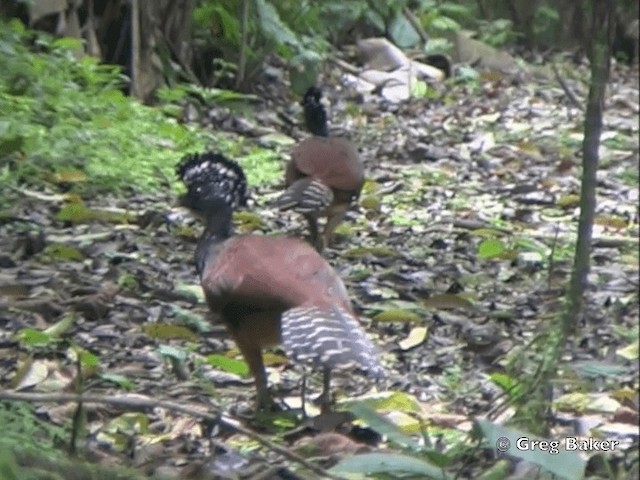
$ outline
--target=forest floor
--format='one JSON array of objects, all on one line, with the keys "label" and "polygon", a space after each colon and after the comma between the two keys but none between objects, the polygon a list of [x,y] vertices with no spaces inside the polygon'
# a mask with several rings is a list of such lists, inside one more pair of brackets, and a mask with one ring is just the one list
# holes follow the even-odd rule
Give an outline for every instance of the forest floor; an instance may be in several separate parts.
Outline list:
[{"label": "forest floor", "polygon": [[[432,96],[394,105],[373,97],[348,95],[336,75],[328,75],[326,96],[332,103],[331,124],[360,147],[368,177],[359,207],[352,210],[326,256],[344,280],[379,349],[388,377],[377,385],[355,378],[337,378],[338,403],[366,398],[406,434],[424,433],[443,454],[467,436],[474,419],[485,418],[501,424],[513,415],[504,392],[515,372],[530,372],[537,367],[534,347],[561,311],[570,273],[578,218],[583,112],[570,102],[565,91],[553,80],[497,76],[434,88]],[[8,201],[0,219],[0,376],[3,387],[31,393],[69,393],[80,387],[89,394],[128,398],[133,394],[208,411],[241,415],[254,396],[253,384],[223,327],[209,324],[192,259],[200,225],[173,205],[177,194],[167,173],[167,189],[153,193],[97,194],[84,188],[82,205],[73,199],[74,184],[18,185],[2,194]],[[596,424],[602,437],[638,442],[638,90],[638,70],[621,67],[613,70],[602,134],[594,247],[584,314],[579,332],[571,341],[552,397],[558,435],[587,435]],[[96,450],[126,451],[134,440],[138,470],[190,478],[217,478],[184,473],[187,464],[222,475],[235,460],[245,469],[280,458],[240,432],[213,429],[209,422],[166,408],[131,408],[127,415],[113,405],[86,403],[86,424]],[[283,168],[292,144],[305,136],[292,100],[272,91],[244,110],[201,104],[185,106],[186,118],[242,145],[225,152],[242,163],[245,150],[259,146],[275,151]],[[278,179],[251,186],[252,206],[235,216],[239,232],[306,234],[300,218],[268,207],[282,187]],[[292,407],[299,406],[300,374],[276,349],[267,359],[274,392]],[[38,408],[39,418],[52,429],[68,425],[77,405],[62,403]],[[267,426],[248,422],[252,429],[278,442],[297,422],[283,415]],[[586,98],[587,67],[581,66],[566,81],[579,98]],[[319,457],[333,455],[342,445],[320,446]],[[320,388],[320,379],[310,375],[308,388],[314,395]],[[470,478],[478,463],[459,469],[463,478]],[[209,456],[216,445],[229,449],[226,455]]]}]

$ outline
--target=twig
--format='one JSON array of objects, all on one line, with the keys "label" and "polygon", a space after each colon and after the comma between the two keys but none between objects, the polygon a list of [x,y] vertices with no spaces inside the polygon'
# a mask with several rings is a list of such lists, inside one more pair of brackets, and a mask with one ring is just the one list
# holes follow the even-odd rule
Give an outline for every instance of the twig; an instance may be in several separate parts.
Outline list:
[{"label": "twig", "polygon": [[572,105],[579,109],[579,110],[584,111],[584,108],[582,104],[561,76],[554,62],[552,60],[551,64],[552,70],[556,79],[559,83]]},{"label": "twig", "polygon": [[357,75],[360,73],[360,69],[348,63],[343,60],[333,56],[331,58],[330,56],[330,61],[334,63],[340,68],[352,74]]},{"label": "twig", "polygon": [[[274,443],[266,438],[241,425],[239,420],[235,419],[208,405],[196,404],[188,405],[162,400],[157,400],[141,395],[123,395],[115,397],[91,394],[84,395],[70,394],[51,394],[18,392],[3,390],[0,394],[1,400],[25,401],[35,403],[59,403],[72,402],[95,403],[128,408],[161,408],[213,422],[217,422],[226,428],[247,436],[273,451],[294,462],[303,466],[317,475],[334,480],[345,480],[344,478],[331,474],[323,468],[319,467],[286,448]],[[200,408],[205,408],[215,413],[204,413]]]}]

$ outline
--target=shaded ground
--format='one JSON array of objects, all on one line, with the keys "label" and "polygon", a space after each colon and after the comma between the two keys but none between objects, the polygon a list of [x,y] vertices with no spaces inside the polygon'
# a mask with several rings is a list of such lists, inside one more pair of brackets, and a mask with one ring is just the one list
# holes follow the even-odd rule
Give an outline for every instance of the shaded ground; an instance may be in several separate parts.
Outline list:
[{"label": "shaded ground", "polygon": [[[407,392],[419,402],[422,418],[430,419],[435,433],[455,438],[468,429],[470,418],[493,413],[507,419],[509,409],[495,409],[504,392],[489,377],[515,364],[525,365],[532,350],[527,346],[561,310],[563,290],[568,281],[577,215],[582,116],[553,81],[494,77],[434,93],[434,97],[391,106],[370,97],[363,104],[330,89],[333,125],[345,131],[361,147],[369,178],[358,213],[354,211],[327,257],[346,281],[359,311],[373,321],[369,330],[381,346],[389,377],[377,389]],[[100,216],[57,218],[67,199],[57,191],[13,190],[13,205],[3,213],[0,235],[0,342],[5,346],[0,365],[2,384],[37,391],[72,391],[76,373],[71,343],[99,357],[99,376],[88,367],[84,385],[89,392],[118,395],[125,391],[191,404],[215,405],[234,412],[255,393],[250,380],[210,366],[207,355],[229,352],[234,346],[220,327],[206,324],[192,260],[199,228],[187,215],[171,207],[176,194],[168,189],[152,197],[86,198],[86,205],[104,211]],[[583,327],[571,347],[555,399],[566,391],[582,391],[582,421],[600,420],[607,435],[629,436],[615,415],[621,407],[631,408],[631,419],[637,422],[637,392],[629,404],[618,393],[638,390],[638,359],[628,352],[638,328],[638,72],[622,69],[613,73],[604,128],[593,265]],[[204,426],[196,420],[159,409],[125,420],[116,409],[87,406],[89,426],[98,443],[124,447],[126,432],[137,430],[140,449],[154,459],[151,466],[181,467],[188,460],[208,458]],[[268,143],[270,131],[282,132],[285,126],[272,111],[297,120],[288,100],[273,97],[257,108],[266,111],[242,123],[232,114],[219,109],[202,121],[233,137],[240,128],[259,143]],[[267,207],[279,186],[254,188],[255,207],[238,217],[239,231],[303,233],[303,225],[295,215],[282,217]],[[299,373],[275,355],[270,370],[279,392],[294,404],[299,392]],[[59,344],[28,348],[13,341],[14,333],[25,328],[45,329],[57,324],[63,339]],[[41,408],[43,419],[63,424],[73,412],[73,405]],[[367,383],[346,379],[336,382],[344,396],[364,393]],[[254,450],[255,445],[221,432],[216,437],[246,454]],[[584,99],[586,71],[581,69],[566,81]],[[569,401],[557,416],[572,418],[577,405]],[[609,400],[608,409],[590,407],[601,398]],[[296,140],[306,135],[295,127],[290,133]],[[34,332],[26,332],[26,344],[38,339]],[[310,388],[317,391],[319,378],[312,378]],[[283,165],[289,147],[282,147]]]}]

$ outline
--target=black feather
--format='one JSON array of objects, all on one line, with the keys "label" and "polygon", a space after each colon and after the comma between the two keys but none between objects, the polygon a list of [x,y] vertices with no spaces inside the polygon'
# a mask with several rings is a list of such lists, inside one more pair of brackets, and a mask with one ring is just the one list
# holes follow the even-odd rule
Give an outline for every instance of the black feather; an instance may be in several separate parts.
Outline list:
[{"label": "black feather", "polygon": [[207,263],[215,259],[215,246],[222,243],[233,235],[232,214],[235,208],[246,205],[247,199],[247,184],[245,175],[240,165],[218,153],[206,152],[205,153],[188,155],[183,158],[176,167],[176,174],[187,188],[187,192],[179,198],[179,203],[206,221],[206,227],[198,243],[195,254],[196,267],[199,274],[203,275]]},{"label": "black feather", "polygon": [[327,113],[321,101],[322,96],[322,92],[318,87],[312,86],[306,92],[301,103],[303,107],[304,111],[305,124],[308,130],[314,135],[326,137],[329,135],[327,119]]},{"label": "black feather", "polygon": [[205,152],[200,154],[194,154],[185,156],[176,167],[176,174],[187,188],[187,192],[181,199],[183,206],[199,212],[206,212],[217,206],[222,202],[226,204],[232,209],[246,205],[247,199],[247,186],[246,177],[240,165],[218,153]]}]

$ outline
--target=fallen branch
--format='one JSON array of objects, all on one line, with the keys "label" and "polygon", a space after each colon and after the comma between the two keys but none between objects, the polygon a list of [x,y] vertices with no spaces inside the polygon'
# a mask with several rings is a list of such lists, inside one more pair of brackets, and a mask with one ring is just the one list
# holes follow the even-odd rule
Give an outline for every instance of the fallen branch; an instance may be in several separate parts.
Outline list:
[{"label": "fallen branch", "polygon": [[339,58],[335,57],[331,57],[330,60],[332,62],[337,66],[343,70],[348,72],[354,75],[358,75],[360,73],[360,69],[354,66]]},{"label": "fallen branch", "polygon": [[556,79],[565,93],[567,97],[570,101],[572,105],[582,111],[586,110],[583,105],[568,85],[564,80],[560,74],[554,62],[551,63],[552,70]]},{"label": "fallen branch", "polygon": [[[269,449],[323,477],[335,480],[346,480],[342,477],[336,476],[319,467],[286,448],[279,445],[245,427],[237,420],[208,405],[198,404],[188,405],[162,400],[157,400],[141,395],[123,395],[115,397],[111,396],[94,395],[27,393],[4,390],[0,392],[0,399],[4,400],[23,401],[35,403],[63,403],[70,402],[97,403],[119,407],[139,409],[146,408],[162,408],[212,422],[217,422],[226,428],[249,437]],[[201,410],[206,409],[214,413],[208,413]]]}]

